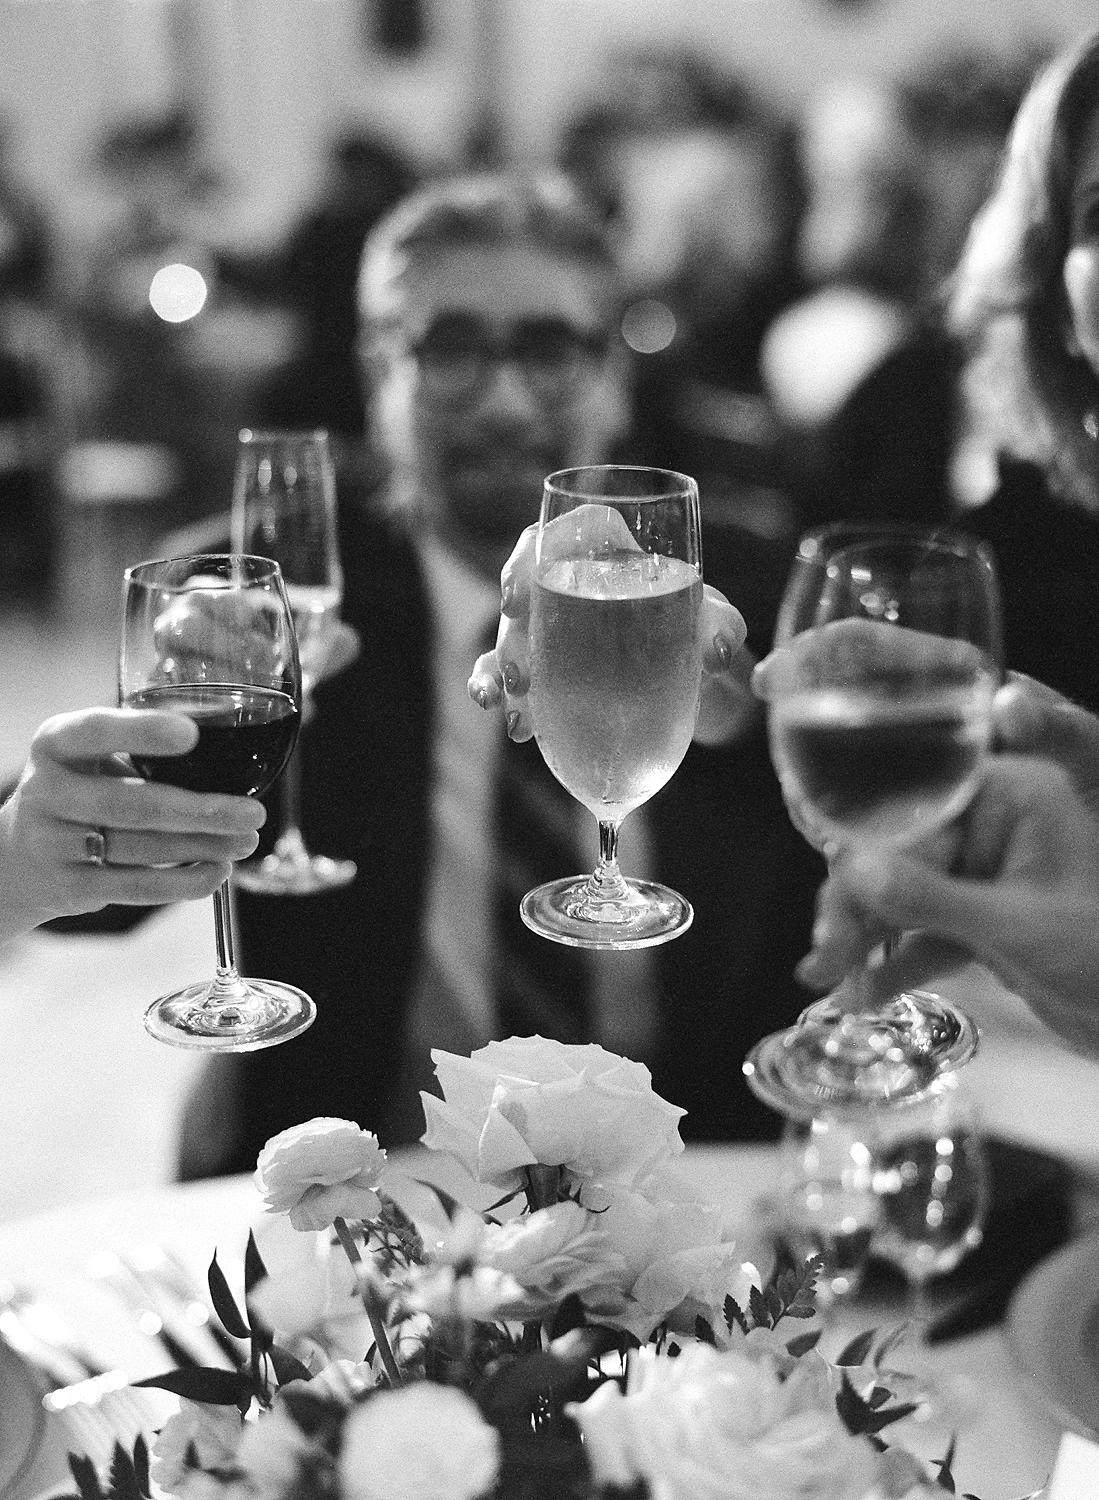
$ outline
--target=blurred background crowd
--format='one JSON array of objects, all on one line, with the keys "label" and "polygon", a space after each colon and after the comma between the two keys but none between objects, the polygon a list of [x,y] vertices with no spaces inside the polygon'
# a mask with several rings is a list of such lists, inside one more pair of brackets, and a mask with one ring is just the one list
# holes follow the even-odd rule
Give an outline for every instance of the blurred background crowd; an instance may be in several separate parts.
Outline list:
[{"label": "blurred background crowd", "polygon": [[634,368],[636,455],[698,476],[708,525],[730,520],[772,538],[790,537],[815,520],[873,507],[886,492],[895,514],[932,515],[979,500],[992,483],[988,442],[966,417],[937,331],[936,302],[990,179],[1015,106],[1041,59],[1088,23],[1084,6],[962,3],[933,20],[918,0],[800,0],[664,6],[492,0],[296,0],[268,5],[227,0],[4,0],[0,12],[0,418],[0,598],[75,624],[102,622],[115,606],[119,571],[171,529],[226,507],[237,432],[242,425],[323,425],[350,443],[361,437],[362,404],[354,358],[353,290],[360,246],[368,226],[413,184],[465,164],[555,163],[582,181],[614,228],[631,289],[620,330]]}]

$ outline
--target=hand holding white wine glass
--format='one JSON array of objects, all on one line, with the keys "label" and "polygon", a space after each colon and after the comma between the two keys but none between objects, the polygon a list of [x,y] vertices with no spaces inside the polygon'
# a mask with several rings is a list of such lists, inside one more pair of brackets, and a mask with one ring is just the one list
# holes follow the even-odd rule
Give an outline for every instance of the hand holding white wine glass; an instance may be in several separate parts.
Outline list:
[{"label": "hand holding white wine glass", "polygon": [[[279,566],[269,558],[232,554],[202,554],[147,562],[126,570],[118,690],[122,706],[166,710],[187,715],[199,728],[196,746],[183,754],[131,756],[140,776],[197,791],[260,796],[285,767],[300,724],[301,679],[296,637]],[[155,1038],[185,1048],[250,1051],[285,1041],[310,1025],[316,1016],[312,999],[294,986],[277,981],[241,978],[234,960],[228,881],[214,895],[217,965],[214,979],[196,982],[155,1001],[145,1014],[145,1026]]]},{"label": "hand holding white wine glass", "polygon": [[[832,553],[810,576],[800,573],[798,611],[785,614],[785,630],[765,668],[772,758],[797,824],[818,846],[913,842],[947,823],[964,808],[976,787],[991,734],[993,697],[1001,677],[1001,636],[998,586],[991,558],[984,546],[958,534],[901,529],[894,536],[883,532]],[[848,985],[804,1013],[798,1025],[764,1039],[750,1054],[744,1069],[755,1092],[785,1114],[813,1115],[823,1107],[889,1102],[925,1092],[942,1068],[972,1055],[976,1030],[935,996],[877,997],[870,973],[861,970]]]},{"label": "hand holding white wine glass", "polygon": [[[239,436],[232,505],[232,549],[241,553],[256,553],[273,558],[281,567],[297,635],[301,665],[303,719],[310,713],[313,690],[324,666],[339,619],[343,587],[337,540],[336,484],[328,437],[326,431],[243,431]],[[301,753],[299,745],[292,753],[280,785],[281,826],[270,853],[241,867],[234,876],[239,886],[250,891],[281,895],[306,895],[344,886],[356,876],[354,861],[310,853],[300,827]]]},{"label": "hand holding white wine glass", "polygon": [[686,931],[694,917],[689,901],[666,886],[622,875],[617,859],[618,830],[623,819],[669,781],[691,742],[698,710],[702,668],[699,618],[702,595],[701,541],[697,486],[688,476],[642,467],[607,465],[561,471],[546,478],[537,539],[530,617],[530,670],[534,733],[545,761],[558,780],[599,821],[600,857],[594,873],[556,879],[528,893],[520,907],[524,922],[541,935],[573,946],[617,949],[660,944]]}]

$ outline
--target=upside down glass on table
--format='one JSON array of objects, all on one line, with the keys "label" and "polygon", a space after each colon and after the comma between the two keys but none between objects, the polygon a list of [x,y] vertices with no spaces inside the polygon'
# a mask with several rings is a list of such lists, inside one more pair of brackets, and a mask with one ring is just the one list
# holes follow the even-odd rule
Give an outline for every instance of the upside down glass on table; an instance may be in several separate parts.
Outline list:
[{"label": "upside down glass on table", "polygon": [[553,880],[527,893],[519,908],[529,928],[554,941],[585,948],[625,949],[662,944],[686,931],[694,918],[689,900],[664,885],[623,875],[617,861],[618,830],[623,818],[654,795],[673,775],[691,742],[698,712],[702,667],[699,619],[702,594],[701,540],[697,485],[689,476],[639,466],[603,465],[560,471],[545,479],[536,548],[530,619],[531,698],[535,736],[547,765],[560,782],[599,822],[600,856],[595,872]]},{"label": "upside down glass on table", "polygon": [[[772,756],[793,821],[817,847],[911,843],[948,824],[964,808],[977,784],[982,758],[991,738],[992,700],[1002,674],[999,592],[991,556],[983,545],[945,528],[875,527],[835,550],[804,550],[791,575],[767,678]],[[762,1039],[743,1064],[753,1091],[788,1117],[809,1117],[825,1107],[902,1101],[924,1094],[941,1071],[971,1057],[978,1034],[969,1019],[929,993],[877,996],[870,968],[853,973],[832,996],[807,1008],[795,1026]]]},{"label": "upside down glass on table", "polygon": [[[125,571],[118,696],[123,706],[174,711],[191,717],[200,731],[195,748],[181,755],[133,757],[135,770],[143,777],[196,791],[259,796],[271,786],[291,754],[300,723],[301,679],[296,637],[281,572],[272,559],[238,554],[200,554],[141,563]],[[153,1002],[145,1013],[145,1028],[159,1040],[182,1047],[245,1052],[283,1042],[309,1027],[316,1015],[312,999],[296,987],[276,980],[241,978],[234,961],[229,882],[214,894],[217,965],[214,979],[190,984]]]},{"label": "upside down glass on table", "polygon": [[[271,556],[281,567],[297,635],[302,678],[302,716],[307,720],[312,704],[312,694],[332,642],[342,602],[343,580],[337,545],[336,483],[328,436],[325,431],[243,431],[239,435],[231,521],[233,551]],[[239,888],[276,895],[307,895],[345,886],[356,876],[355,862],[309,851],[300,826],[301,744],[293,750],[280,783],[281,826],[270,853],[241,865],[234,877]]]}]

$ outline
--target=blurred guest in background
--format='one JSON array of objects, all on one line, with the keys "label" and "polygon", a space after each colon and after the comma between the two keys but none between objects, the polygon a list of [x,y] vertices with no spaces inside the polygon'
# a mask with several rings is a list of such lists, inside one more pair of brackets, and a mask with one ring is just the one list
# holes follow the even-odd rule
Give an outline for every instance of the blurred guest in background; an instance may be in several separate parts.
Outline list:
[{"label": "blurred guest in background", "polygon": [[[242,959],[304,986],[317,1002],[317,1023],[290,1046],[209,1061],[187,1108],[180,1154],[185,1177],[245,1169],[270,1134],[317,1111],[353,1116],[398,1142],[423,1130],[416,1087],[429,1084],[431,1047],[465,1051],[495,1035],[533,1032],[601,1042],[652,1064],[657,1087],[689,1109],[687,1131],[703,1138],[774,1135],[778,1121],[743,1086],[734,1060],[765,1027],[792,1019],[802,1000],[790,973],[805,944],[820,864],[786,819],[758,716],[740,744],[692,749],[669,786],[623,829],[623,861],[696,895],[695,926],[667,949],[585,954],[534,937],[518,919],[518,890],[545,845],[549,876],[594,863],[592,819],[549,775],[534,744],[508,745],[497,714],[477,714],[465,693],[470,666],[498,622],[501,568],[519,531],[537,517],[543,476],[564,464],[607,458],[629,419],[625,364],[617,336],[622,291],[605,231],[563,179],[500,175],[444,180],[412,195],[378,225],[367,244],[359,286],[360,341],[375,467],[339,488],[346,618],[363,642],[357,661],[318,689],[315,716],[303,735],[303,828],[308,839],[359,864],[355,884],[320,897],[282,898],[237,894]],[[727,636],[707,652],[712,672],[732,675],[744,624],[726,602]],[[707,577],[734,598],[740,556],[706,545]],[[500,798],[511,790],[527,798],[522,812]]]},{"label": "blurred guest in background", "polygon": [[999,564],[1004,595],[1006,660],[1092,709],[1099,707],[1099,617],[1095,608],[1099,567],[1099,226],[1099,34],[1093,33],[1043,68],[1019,109],[998,183],[974,224],[956,275],[950,309],[951,325],[970,353],[964,379],[976,427],[1000,456],[998,484],[983,504],[965,513],[965,523],[992,544]]},{"label": "blurred guest in background", "polygon": [[258,399],[256,420],[261,424],[284,428],[325,427],[335,439],[355,440],[363,437],[363,408],[356,355],[356,283],[363,242],[376,221],[414,186],[417,174],[411,163],[383,140],[352,132],[333,141],[317,197],[292,230],[287,245],[280,251],[276,283],[281,298],[297,318],[299,343],[293,358],[279,371],[271,389]]}]

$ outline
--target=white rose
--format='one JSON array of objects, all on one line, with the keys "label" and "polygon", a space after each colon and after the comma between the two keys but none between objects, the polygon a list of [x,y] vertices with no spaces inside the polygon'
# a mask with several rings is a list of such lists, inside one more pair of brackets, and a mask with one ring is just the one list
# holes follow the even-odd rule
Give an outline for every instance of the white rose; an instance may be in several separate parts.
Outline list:
[{"label": "white rose", "polygon": [[490,1043],[467,1058],[436,1050],[431,1053],[444,1099],[422,1093],[427,1127],[423,1143],[456,1156],[479,1182],[511,1189],[522,1185],[522,1168],[537,1165],[562,1167],[579,1178],[599,1177],[632,1184],[684,1149],[677,1125],[685,1112],[654,1093],[648,1069],[593,1044],[573,1046],[533,1036]]},{"label": "white rose", "polygon": [[471,1399],[456,1389],[423,1382],[376,1394],[352,1411],[345,1425],[339,1463],[340,1493],[344,1500],[475,1500],[492,1489],[499,1468],[499,1442],[497,1433],[485,1420]]},{"label": "white rose", "polygon": [[485,1322],[525,1318],[533,1314],[530,1301],[515,1278],[500,1270],[482,1265],[458,1271],[451,1265],[442,1264],[410,1267],[402,1300],[405,1309],[435,1319],[458,1319]]},{"label": "white rose", "polygon": [[303,1335],[323,1338],[342,1322],[360,1323],[365,1314],[359,1291],[355,1268],[342,1252],[328,1254],[328,1246],[322,1246],[320,1254],[304,1258],[288,1268],[269,1274],[255,1286],[251,1295],[254,1305],[267,1326],[288,1339]]},{"label": "white rose", "polygon": [[[155,1438],[151,1451],[151,1476],[159,1487],[171,1494],[179,1495],[197,1469],[201,1471],[229,1469],[234,1465],[242,1433],[242,1420],[237,1407],[202,1403],[182,1399],[179,1411],[170,1416]],[[188,1463],[188,1453],[193,1453],[195,1464]]]},{"label": "white rose", "polygon": [[302,1231],[327,1229],[337,1217],[364,1219],[373,1218],[381,1208],[377,1190],[387,1159],[375,1136],[351,1121],[319,1117],[278,1134],[266,1143],[258,1159],[254,1180],[270,1212],[287,1212],[294,1228]]},{"label": "white rose", "polygon": [[299,1472],[305,1459],[315,1451],[315,1446],[276,1398],[275,1404],[259,1421],[246,1424],[237,1452],[237,1461],[243,1475],[258,1500],[275,1500],[286,1493],[295,1493],[300,1489]]},{"label": "white rose", "polygon": [[[715,1308],[719,1314],[728,1293],[743,1307],[753,1284],[760,1284],[756,1268],[740,1260],[734,1241],[728,1239],[725,1215],[716,1205],[694,1202],[658,1202],[616,1184],[592,1184],[584,1193],[584,1202],[597,1212],[599,1227],[611,1252],[603,1262],[609,1273],[584,1296],[585,1303],[606,1322],[622,1326],[643,1342],[658,1324],[666,1321],[673,1330],[693,1334],[697,1315],[713,1319]],[[721,1336],[724,1322],[719,1316],[715,1334]]]},{"label": "white rose", "polygon": [[861,1500],[873,1489],[878,1473],[877,1455],[866,1440],[848,1434],[835,1411],[822,1364],[806,1361],[784,1381],[771,1362],[734,1351],[721,1352],[704,1345],[691,1345],[673,1360],[645,1348],[631,1355],[625,1397],[614,1386],[600,1388],[599,1397],[567,1408],[582,1429],[596,1481],[609,1484],[645,1479],[655,1500],[791,1500]]},{"label": "white rose", "polygon": [[482,1258],[488,1265],[510,1274],[527,1292],[548,1304],[558,1303],[567,1296],[626,1275],[623,1258],[613,1250],[595,1215],[571,1200],[503,1223],[487,1225]]}]

